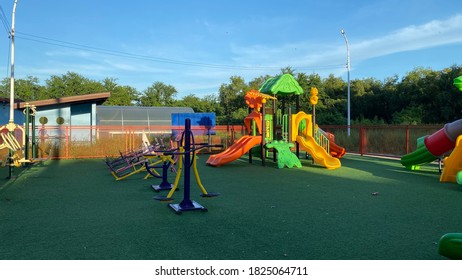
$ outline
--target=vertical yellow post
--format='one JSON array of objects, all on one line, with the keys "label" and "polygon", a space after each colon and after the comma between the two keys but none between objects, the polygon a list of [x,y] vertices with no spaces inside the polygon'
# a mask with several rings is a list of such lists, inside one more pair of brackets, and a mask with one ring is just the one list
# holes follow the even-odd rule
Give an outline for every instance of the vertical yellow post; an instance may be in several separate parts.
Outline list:
[{"label": "vertical yellow post", "polygon": [[312,87],[310,91],[310,102],[312,105],[312,113],[313,133],[313,137],[315,137],[315,133],[316,117],[315,109],[316,105],[318,102],[318,91],[316,87]]}]

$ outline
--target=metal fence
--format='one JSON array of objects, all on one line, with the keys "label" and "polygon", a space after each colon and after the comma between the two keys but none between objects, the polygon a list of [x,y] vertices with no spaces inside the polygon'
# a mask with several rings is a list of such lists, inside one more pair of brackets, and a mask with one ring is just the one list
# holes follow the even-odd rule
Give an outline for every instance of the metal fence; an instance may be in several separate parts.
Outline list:
[{"label": "metal fence", "polygon": [[[49,127],[38,128],[36,141],[38,149],[38,157],[46,157],[51,150],[51,159],[92,158],[103,158],[107,156],[117,156],[121,152],[137,150],[142,147],[144,142],[143,137],[148,140],[150,144],[160,144],[168,148],[175,145],[181,136],[184,127],[178,126],[69,126],[63,126]],[[213,129],[201,126],[193,127],[192,129],[195,143],[219,144],[226,148],[245,133],[244,126],[217,126]],[[223,148],[210,148],[209,152],[221,151]]]},{"label": "metal fence", "polygon": [[347,126],[320,126],[324,131],[329,132],[335,135],[335,142],[339,145],[344,147],[348,153],[357,153],[363,155],[381,155],[395,157],[400,157],[415,150],[417,145],[417,139],[424,136],[430,135],[443,127],[443,125],[378,125],[374,126],[352,125],[350,131],[350,136],[347,135]]},{"label": "metal fence", "polygon": [[[34,153],[39,157],[47,157],[51,150],[51,158],[56,159],[89,158],[103,158],[107,156],[115,156],[122,152],[138,149],[142,146],[143,133],[151,143],[161,143],[168,147],[173,140],[181,134],[184,128],[176,126],[59,126],[52,127],[37,127],[35,143],[38,150]],[[363,155],[383,155],[395,157],[399,157],[415,150],[418,138],[435,132],[444,125],[412,126],[391,126],[387,125],[373,126],[351,126],[349,137],[347,133],[347,126],[319,126],[325,131],[335,135],[335,142],[346,149],[346,153],[357,153]],[[209,149],[208,152],[218,152],[228,147],[238,139],[247,133],[244,125],[217,126],[212,129],[205,127],[193,127],[194,138],[196,143],[222,144],[223,148],[217,148]],[[16,135],[18,140],[21,135]],[[7,149],[2,149],[3,154]]]}]

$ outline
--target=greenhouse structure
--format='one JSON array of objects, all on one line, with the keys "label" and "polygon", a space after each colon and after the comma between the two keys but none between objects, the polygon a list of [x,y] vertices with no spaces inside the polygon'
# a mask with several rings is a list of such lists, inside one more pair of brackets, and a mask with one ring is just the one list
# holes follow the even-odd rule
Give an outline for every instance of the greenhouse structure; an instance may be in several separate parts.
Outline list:
[{"label": "greenhouse structure", "polygon": [[122,127],[129,126],[142,126],[146,127],[159,126],[172,126],[172,114],[181,113],[194,113],[194,109],[187,107],[152,107],[118,106],[96,106],[96,125],[103,126],[118,126]]}]

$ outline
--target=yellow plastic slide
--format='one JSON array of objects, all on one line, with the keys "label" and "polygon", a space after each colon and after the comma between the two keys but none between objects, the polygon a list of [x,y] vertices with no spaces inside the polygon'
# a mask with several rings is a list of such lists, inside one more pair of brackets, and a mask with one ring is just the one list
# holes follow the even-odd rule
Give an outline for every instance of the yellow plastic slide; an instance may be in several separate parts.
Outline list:
[{"label": "yellow plastic slide", "polygon": [[341,167],[341,163],[339,159],[333,157],[322,147],[318,145],[313,137],[306,135],[304,137],[300,136],[296,136],[296,141],[299,143],[301,148],[309,153],[313,158],[314,162],[324,166],[328,169],[336,169]]},{"label": "yellow plastic slide", "polygon": [[462,136],[459,136],[456,141],[456,144],[454,149],[449,156],[444,159],[444,166],[443,171],[440,177],[440,182],[454,182],[454,184],[457,180],[457,173],[462,170]]},{"label": "yellow plastic slide", "polygon": [[261,136],[247,136],[242,137],[236,142],[231,146],[224,151],[218,154],[212,155],[209,158],[206,163],[212,166],[220,166],[233,161],[239,158],[249,151],[253,146],[260,144],[262,139]]}]

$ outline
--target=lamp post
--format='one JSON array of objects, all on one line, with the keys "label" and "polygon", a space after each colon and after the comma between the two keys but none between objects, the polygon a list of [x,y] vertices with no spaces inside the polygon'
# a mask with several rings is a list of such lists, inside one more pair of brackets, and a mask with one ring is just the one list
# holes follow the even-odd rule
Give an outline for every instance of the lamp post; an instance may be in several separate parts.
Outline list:
[{"label": "lamp post", "polygon": [[341,34],[343,35],[346,45],[347,49],[347,66],[346,64],[347,70],[347,81],[348,85],[347,92],[347,132],[348,138],[350,135],[350,53],[348,40],[346,36],[345,32],[342,28],[341,30]]},{"label": "lamp post", "polygon": [[[11,66],[10,89],[10,100],[9,121],[7,125],[6,125],[11,136],[14,137],[15,124],[14,123],[14,82],[15,84],[14,77],[14,58],[15,52],[14,54],[15,48],[14,42],[15,30],[15,17],[17,2],[19,0],[15,0],[14,2],[12,14],[12,22],[10,34],[11,40]],[[13,155],[13,151],[9,148],[9,154],[8,177],[10,180],[13,176],[13,168],[12,164],[11,159]]]},{"label": "lamp post", "polygon": [[[14,54],[15,48],[14,42],[15,30],[15,14],[16,10],[17,0],[14,1],[12,16],[12,24],[10,33],[11,41],[11,67],[10,88],[10,112],[9,124],[13,124],[14,122],[14,58],[15,52]],[[10,127],[10,132],[12,131]]]}]

